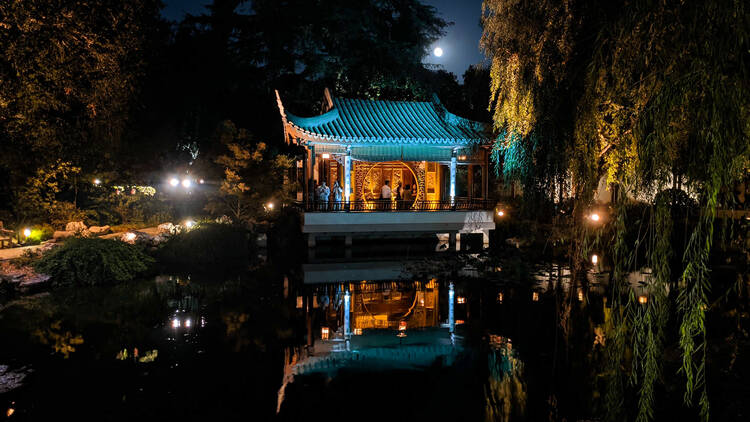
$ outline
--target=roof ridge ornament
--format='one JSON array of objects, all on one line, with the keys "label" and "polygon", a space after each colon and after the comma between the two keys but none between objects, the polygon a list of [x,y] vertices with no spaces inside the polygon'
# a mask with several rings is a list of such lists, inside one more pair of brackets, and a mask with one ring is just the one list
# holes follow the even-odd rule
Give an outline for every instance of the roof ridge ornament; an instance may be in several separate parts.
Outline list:
[{"label": "roof ridge ornament", "polygon": [[324,100],[325,102],[323,106],[323,113],[325,113],[331,110],[334,106],[332,98],[330,91],[328,87],[325,87],[324,92]]}]

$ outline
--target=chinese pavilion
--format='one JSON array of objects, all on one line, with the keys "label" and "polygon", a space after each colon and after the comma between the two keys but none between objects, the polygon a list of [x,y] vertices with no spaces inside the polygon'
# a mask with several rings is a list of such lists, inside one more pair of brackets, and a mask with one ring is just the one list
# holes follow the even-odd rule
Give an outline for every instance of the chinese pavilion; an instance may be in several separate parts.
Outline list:
[{"label": "chinese pavilion", "polygon": [[[307,207],[305,232],[340,230],[332,225],[346,224],[343,216],[314,230],[310,211],[410,211],[399,218],[405,224],[404,215],[430,211],[446,211],[486,209],[488,196],[488,158],[491,141],[487,125],[460,117],[449,112],[435,95],[431,101],[390,101],[351,99],[334,97],[325,89],[323,114],[311,117],[299,117],[286,110],[277,91],[277,101],[283,123],[286,142],[304,146],[306,153],[297,165],[302,191],[298,192],[298,200],[310,204],[314,199],[315,186],[324,181],[331,187],[336,180],[343,189],[342,204],[320,208]],[[397,206],[372,207],[380,197],[381,188],[386,180],[393,189],[410,187],[410,200]],[[397,222],[388,223],[390,217],[371,217],[358,217],[357,227],[361,230],[383,230],[384,225],[398,232]],[[449,234],[469,231],[464,226],[445,229]],[[443,226],[437,219],[427,231],[439,232]],[[483,232],[495,227],[491,219],[480,228]],[[453,219],[464,221],[466,216],[453,215]]]}]

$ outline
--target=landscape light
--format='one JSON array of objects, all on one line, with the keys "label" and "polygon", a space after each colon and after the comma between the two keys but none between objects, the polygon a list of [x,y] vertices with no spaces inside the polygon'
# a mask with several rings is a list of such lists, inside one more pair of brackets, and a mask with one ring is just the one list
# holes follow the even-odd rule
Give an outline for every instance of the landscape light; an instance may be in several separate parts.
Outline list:
[{"label": "landscape light", "polygon": [[191,181],[188,179],[183,179],[181,183],[184,188],[189,188],[191,185]]},{"label": "landscape light", "polygon": [[191,326],[191,319],[187,319],[185,322],[185,326],[186,328],[190,328]]},{"label": "landscape light", "polygon": [[23,234],[26,238],[30,237],[32,232],[30,228],[26,228],[23,230]]},{"label": "landscape light", "polygon": [[501,304],[503,303],[504,295],[502,292],[499,292],[497,296],[497,302]]},{"label": "landscape light", "polygon": [[644,295],[642,295],[638,297],[638,302],[641,304],[646,304],[648,301],[648,297]]},{"label": "landscape light", "polygon": [[172,178],[169,180],[169,184],[173,187],[174,187],[178,186],[180,182],[179,181],[177,178]]},{"label": "landscape light", "polygon": [[498,209],[497,214],[499,217],[503,217],[505,213],[504,212],[503,210],[499,210]]},{"label": "landscape light", "polygon": [[539,300],[539,293],[535,291],[533,292],[532,293],[532,300],[535,302]]},{"label": "landscape light", "polygon": [[590,218],[591,220],[596,222],[600,220],[600,216],[596,213],[592,213],[590,216]]},{"label": "landscape light", "polygon": [[204,179],[200,178],[202,179],[199,179],[199,184],[204,184]]},{"label": "landscape light", "polygon": [[94,185],[98,185],[97,186],[101,184],[101,180],[97,178],[93,180]]},{"label": "landscape light", "polygon": [[274,207],[274,203],[270,202],[268,203],[267,203],[266,207],[269,209],[273,209]]},{"label": "landscape light", "polygon": [[174,328],[178,328],[180,325],[180,320],[178,318],[174,318],[171,323],[172,327]]},{"label": "landscape light", "polygon": [[598,262],[598,257],[595,253],[593,256],[592,254],[591,260],[592,264],[596,265]]},{"label": "landscape light", "polygon": [[190,229],[191,228],[195,225],[194,221],[190,220],[186,220],[184,224],[186,228]]}]

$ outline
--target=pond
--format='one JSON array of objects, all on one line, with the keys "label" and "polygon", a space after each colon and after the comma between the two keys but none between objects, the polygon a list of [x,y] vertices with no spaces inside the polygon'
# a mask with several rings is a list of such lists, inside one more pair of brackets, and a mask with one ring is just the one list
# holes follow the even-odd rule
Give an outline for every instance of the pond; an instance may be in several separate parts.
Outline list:
[{"label": "pond", "polygon": [[248,420],[354,419],[383,420],[583,420],[601,414],[602,371],[596,363],[603,360],[605,301],[597,288],[570,290],[569,271],[554,264],[475,268],[466,265],[472,260],[445,254],[428,254],[407,260],[358,252],[358,258],[329,258],[295,266],[271,265],[241,275],[208,277],[165,275],[117,286],[55,290],[6,303],[0,311],[0,371],[5,370],[5,388],[0,391],[0,410],[19,420],[50,420],[57,418],[112,420]]}]

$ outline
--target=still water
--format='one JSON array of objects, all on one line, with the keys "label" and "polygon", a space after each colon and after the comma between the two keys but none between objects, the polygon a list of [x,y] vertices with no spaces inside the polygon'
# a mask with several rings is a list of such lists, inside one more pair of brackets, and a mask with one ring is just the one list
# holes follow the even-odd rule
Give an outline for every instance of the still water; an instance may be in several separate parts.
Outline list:
[{"label": "still water", "polygon": [[603,323],[603,299],[594,291],[570,290],[566,271],[558,265],[472,268],[466,260],[439,254],[408,260],[364,254],[347,259],[322,259],[291,268],[270,265],[241,275],[208,277],[166,275],[113,287],[59,289],[4,304],[0,314],[0,368],[6,381],[0,393],[0,410],[15,420],[89,419],[106,420],[344,420],[516,420],[583,419],[597,412],[599,389],[596,370],[591,366],[602,354],[596,329]]}]

